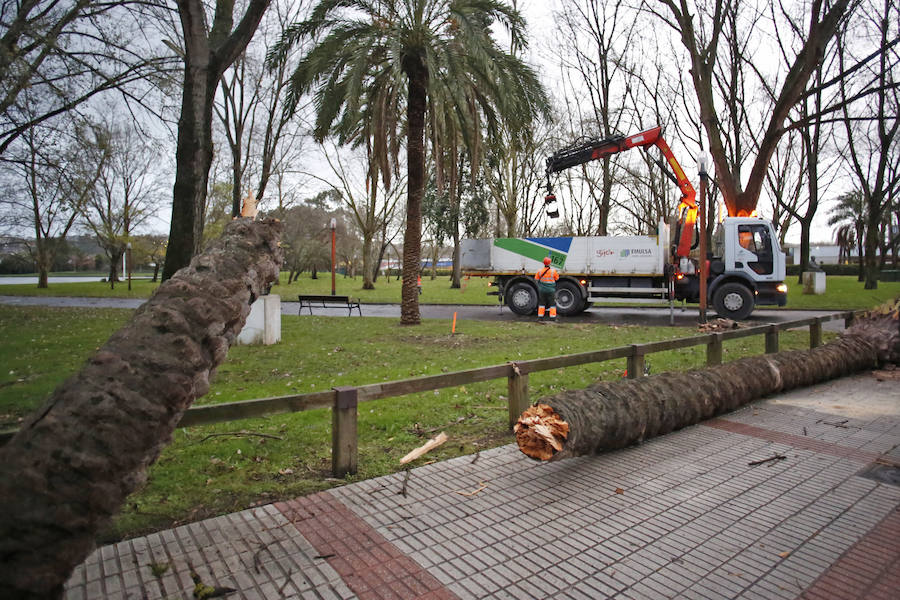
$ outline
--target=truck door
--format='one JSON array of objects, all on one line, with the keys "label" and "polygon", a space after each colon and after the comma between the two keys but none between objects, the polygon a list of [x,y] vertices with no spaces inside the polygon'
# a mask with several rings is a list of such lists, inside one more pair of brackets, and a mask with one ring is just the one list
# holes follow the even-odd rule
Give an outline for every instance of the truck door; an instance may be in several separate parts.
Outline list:
[{"label": "truck door", "polygon": [[739,263],[743,265],[743,269],[755,279],[769,279],[775,271],[775,255],[769,227],[765,224],[740,224],[738,228],[738,242],[734,257],[736,269],[740,270]]}]

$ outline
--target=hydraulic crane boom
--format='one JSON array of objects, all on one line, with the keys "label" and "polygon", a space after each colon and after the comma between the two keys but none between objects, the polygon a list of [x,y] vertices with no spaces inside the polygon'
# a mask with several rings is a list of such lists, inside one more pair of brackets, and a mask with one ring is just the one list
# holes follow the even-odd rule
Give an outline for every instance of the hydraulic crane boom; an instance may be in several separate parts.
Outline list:
[{"label": "hydraulic crane boom", "polygon": [[662,128],[658,126],[630,136],[615,136],[602,139],[595,139],[563,148],[546,159],[547,193],[545,204],[556,201],[550,183],[550,175],[594,160],[598,160],[635,147],[645,147],[655,146],[659,148],[674,173],[675,180],[682,194],[677,212],[680,232],[675,233],[678,241],[675,253],[677,257],[687,256],[690,252],[697,215],[696,192],[662,135]]}]

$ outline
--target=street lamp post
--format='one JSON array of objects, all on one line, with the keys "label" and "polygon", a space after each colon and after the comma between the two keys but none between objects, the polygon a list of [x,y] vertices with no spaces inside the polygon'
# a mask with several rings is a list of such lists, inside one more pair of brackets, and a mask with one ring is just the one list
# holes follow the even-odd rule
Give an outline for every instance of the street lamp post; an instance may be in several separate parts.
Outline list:
[{"label": "street lamp post", "polygon": [[336,233],[336,219],[332,218],[330,222],[331,234],[331,295],[336,296],[335,275],[335,261]]},{"label": "street lamp post", "polygon": [[131,284],[132,276],[132,243],[128,242],[126,246],[127,266],[127,270],[128,290],[131,291],[132,287],[132,282]]},{"label": "street lamp post", "polygon": [[706,214],[705,205],[706,207],[707,182],[708,178],[707,167],[707,156],[703,153],[698,160],[698,169],[700,178],[699,193],[698,216],[700,220],[699,233],[700,237],[699,244],[700,259],[699,264],[699,290],[700,314],[699,319],[701,323],[707,323],[707,277],[708,273],[707,258]]}]

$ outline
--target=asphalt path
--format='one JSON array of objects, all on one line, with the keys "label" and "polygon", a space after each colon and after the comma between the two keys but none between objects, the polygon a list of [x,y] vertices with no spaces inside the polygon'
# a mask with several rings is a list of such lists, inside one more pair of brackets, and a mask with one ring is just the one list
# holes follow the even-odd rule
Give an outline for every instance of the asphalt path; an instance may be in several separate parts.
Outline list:
[{"label": "asphalt path", "polygon": [[[594,323],[600,325],[630,325],[695,327],[699,321],[699,312],[696,305],[676,306],[672,312],[667,308],[635,305],[624,307],[595,306],[576,316],[559,318],[559,322],[576,323]],[[420,304],[420,316],[425,319],[452,319],[455,312],[458,320],[475,320],[517,322],[532,322],[536,320],[535,316],[526,317],[517,315],[502,305],[452,305]],[[128,299],[71,297],[0,296],[0,304],[31,306],[116,308],[136,308],[145,303],[145,299]],[[832,314],[838,311],[771,309],[756,309],[744,323],[752,326],[789,321]],[[362,304],[362,314],[367,317],[400,318],[400,304]],[[312,308],[312,315],[349,317],[347,308]],[[282,302],[282,315],[297,316],[299,309],[299,302]],[[844,328],[843,319],[823,323],[825,330],[840,331]],[[716,318],[715,312],[710,310],[708,314],[710,319]],[[304,308],[303,315],[309,315],[309,309]]]}]

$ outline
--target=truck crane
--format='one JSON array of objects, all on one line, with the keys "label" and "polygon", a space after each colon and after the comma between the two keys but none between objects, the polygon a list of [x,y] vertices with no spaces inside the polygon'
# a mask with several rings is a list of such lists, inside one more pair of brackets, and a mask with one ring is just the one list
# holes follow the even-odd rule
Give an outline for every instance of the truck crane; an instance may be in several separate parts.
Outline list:
[{"label": "truck crane", "polygon": [[675,236],[677,243],[674,254],[678,257],[688,256],[691,250],[697,216],[696,192],[662,135],[662,128],[658,126],[630,136],[612,136],[601,139],[593,139],[562,148],[546,159],[547,194],[545,198],[545,206],[549,207],[548,216],[559,216],[555,209],[556,197],[553,193],[550,179],[551,175],[588,162],[606,158],[614,154],[638,147],[648,148],[654,146],[658,148],[674,172],[674,176],[663,168],[663,172],[674,180],[682,194],[679,205],[676,210],[678,227]]},{"label": "truck crane", "polygon": [[551,216],[556,199],[550,183],[550,176],[566,169],[637,147],[658,147],[674,173],[667,173],[679,187],[681,199],[677,210],[674,235],[670,238],[669,224],[660,221],[657,235],[639,236],[602,236],[539,238],[498,238],[461,241],[461,268],[467,276],[493,277],[492,292],[516,314],[527,315],[536,312],[538,297],[533,275],[541,266],[544,258],[549,257],[560,274],[556,297],[558,312],[563,316],[579,314],[595,302],[610,298],[651,298],[700,302],[700,259],[707,260],[707,296],[719,316],[740,320],[746,318],[757,305],[786,305],[785,259],[771,223],[755,217],[726,217],[717,229],[710,252],[703,258],[692,253],[698,210],[695,191],[662,135],[660,126],[630,136],[616,136],[570,145],[554,153],[546,159],[547,191],[545,203]]}]

